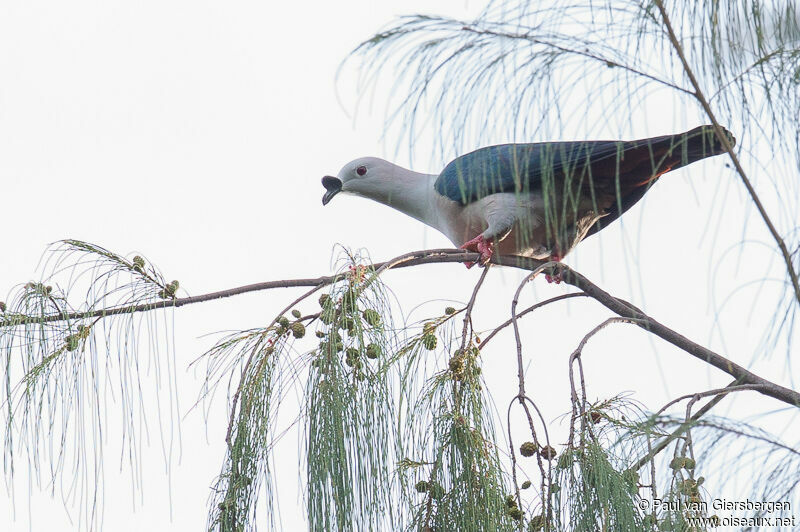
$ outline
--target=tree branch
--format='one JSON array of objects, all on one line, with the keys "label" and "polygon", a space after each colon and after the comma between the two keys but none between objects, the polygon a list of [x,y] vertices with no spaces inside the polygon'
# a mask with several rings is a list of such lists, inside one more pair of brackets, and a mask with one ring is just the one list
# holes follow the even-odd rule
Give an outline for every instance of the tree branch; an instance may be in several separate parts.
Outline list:
[{"label": "tree branch", "polygon": [[791,280],[797,302],[800,303],[800,281],[792,263],[791,255],[784,241],[772,222],[751,182],[741,164],[716,117],[685,55],[682,47],[673,28],[670,18],[661,0],[655,0],[667,31],[669,39],[679,58],[686,74],[694,90],[692,96],[699,102],[714,128],[717,137],[727,152],[746,189],[764,222],[776,243],[781,253]]},{"label": "tree branch", "polygon": [[[755,384],[761,386],[761,393],[796,407],[800,407],[800,393],[767,380],[724,357],[690,340],[648,316],[630,303],[612,296],[595,285],[584,276],[561,263],[551,263],[546,267],[546,262],[519,256],[496,256],[490,261],[494,264],[508,266],[533,271],[540,269],[544,272],[553,274],[560,272],[565,282],[582,290],[588,295],[620,316],[638,320],[637,325],[653,333],[699,359],[735,377],[740,384]],[[69,319],[95,318],[127,313],[143,312],[164,308],[176,307],[233,296],[239,294],[276,288],[297,287],[320,287],[337,281],[342,275],[334,275],[314,278],[262,282],[197,296],[86,312],[54,314],[39,317],[27,316],[23,319],[9,318],[0,322],[0,328],[25,324],[63,321]],[[401,268],[424,264],[476,262],[480,258],[478,253],[455,249],[432,249],[408,253],[389,261],[371,265],[375,270],[387,271],[392,268]],[[384,265],[397,263],[391,267]]]},{"label": "tree branch", "polygon": [[[93,318],[102,318],[117,315],[180,307],[230,297],[247,293],[279,288],[306,287],[320,287],[331,284],[342,278],[343,274],[312,278],[280,280],[261,282],[195,296],[169,299],[141,304],[78,312],[66,312],[41,316],[29,316],[17,315],[5,316],[0,322],[0,328],[13,327],[18,325],[35,324]],[[422,264],[469,261],[479,257],[478,253],[452,249],[433,249],[408,253],[387,261],[370,265],[378,274],[391,268],[396,269]]]},{"label": "tree branch", "polygon": [[[634,306],[605,292],[582,275],[563,264],[557,264],[552,269],[561,271],[564,282],[582,290],[589,296],[620,316],[637,320],[638,326],[652,333],[701,360],[735,377],[740,384],[754,384],[763,387],[759,390],[762,394],[775,398],[792,406],[800,407],[800,393],[762,378],[730,360],[692,341],[650,317]],[[541,265],[541,261],[515,256],[502,256],[493,261],[498,264],[533,270]]]}]

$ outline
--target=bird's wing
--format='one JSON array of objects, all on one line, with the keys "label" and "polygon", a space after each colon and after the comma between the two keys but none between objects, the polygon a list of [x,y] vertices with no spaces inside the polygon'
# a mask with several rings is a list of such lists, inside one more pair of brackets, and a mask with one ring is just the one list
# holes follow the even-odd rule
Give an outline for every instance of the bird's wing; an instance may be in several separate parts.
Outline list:
[{"label": "bird's wing", "polygon": [[[722,153],[723,149],[711,126],[701,126],[685,133],[631,141],[591,141],[508,144],[485,147],[459,157],[447,165],[435,182],[435,189],[438,193],[464,205],[496,193],[521,193],[573,190],[584,186],[584,193],[594,194],[585,184],[592,183],[595,189],[600,186],[612,190],[616,200],[614,205],[607,208],[603,219],[590,230],[589,235],[606,226],[637,202],[661,174],[706,157]],[[730,142],[736,141],[728,133]]]},{"label": "bird's wing", "polygon": [[449,163],[440,174],[435,184],[435,188],[439,194],[465,205],[489,195],[503,192],[518,193],[541,190],[543,181],[575,168],[577,164],[614,158],[619,148],[616,142],[588,141],[586,142],[555,142],[520,144],[507,144],[485,147],[461,156]]}]

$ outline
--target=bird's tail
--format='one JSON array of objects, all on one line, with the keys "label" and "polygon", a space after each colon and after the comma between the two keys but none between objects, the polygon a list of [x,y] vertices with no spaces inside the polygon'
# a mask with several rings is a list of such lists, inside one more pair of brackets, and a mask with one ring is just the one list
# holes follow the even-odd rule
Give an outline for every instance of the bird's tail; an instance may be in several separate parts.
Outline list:
[{"label": "bird's tail", "polygon": [[[627,162],[631,167],[622,172],[622,176],[647,176],[643,181],[641,177],[633,182],[629,181],[628,186],[638,187],[651,183],[665,173],[682,167],[705,158],[722,154],[726,152],[726,148],[716,134],[714,126],[710,125],[703,125],[683,133],[646,139],[634,142]],[[721,128],[729,144],[735,147],[736,139],[727,129]],[[646,171],[649,165],[650,171]]]},{"label": "bird's tail", "polygon": [[[686,155],[690,159],[686,164],[708,157],[725,153],[726,149],[721,140],[717,137],[714,126],[710,125],[703,125],[681,134],[671,136],[674,152],[676,147],[679,152],[683,152],[685,146]],[[736,139],[727,129],[720,127],[720,128],[728,143],[732,147],[736,145]],[[682,153],[676,153],[675,155],[682,155]]]},{"label": "bird's tail", "polygon": [[[613,159],[599,158],[592,166],[592,171],[597,175],[605,174],[615,176],[616,201],[606,212],[604,217],[588,231],[588,235],[592,234],[610,223],[638,202],[654,182],[665,173],[682,167],[705,158],[723,154],[726,150],[721,141],[716,135],[714,127],[710,125],[704,125],[683,133],[618,143],[616,148],[621,155]],[[722,132],[730,146],[735,145],[736,140],[730,132],[722,127]]]}]

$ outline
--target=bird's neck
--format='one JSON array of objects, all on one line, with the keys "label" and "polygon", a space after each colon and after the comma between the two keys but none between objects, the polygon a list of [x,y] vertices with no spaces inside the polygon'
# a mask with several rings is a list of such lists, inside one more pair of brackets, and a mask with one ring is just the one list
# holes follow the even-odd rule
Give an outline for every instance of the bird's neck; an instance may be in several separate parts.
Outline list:
[{"label": "bird's neck", "polygon": [[391,177],[384,182],[376,195],[371,198],[406,214],[435,228],[439,227],[439,221],[437,217],[437,211],[434,204],[434,183],[437,177],[436,175],[420,173],[398,167]]}]

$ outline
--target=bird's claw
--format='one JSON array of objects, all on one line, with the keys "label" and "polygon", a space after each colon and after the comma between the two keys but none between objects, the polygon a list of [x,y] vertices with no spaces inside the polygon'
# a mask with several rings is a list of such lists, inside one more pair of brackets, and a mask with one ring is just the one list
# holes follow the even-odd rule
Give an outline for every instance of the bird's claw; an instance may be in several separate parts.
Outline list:
[{"label": "bird's claw", "polygon": [[[552,275],[548,273],[545,274],[545,278],[548,283],[554,283],[559,284],[563,281],[563,277],[562,272],[560,268],[556,268],[554,274]],[[549,261],[552,262],[560,262],[561,258],[560,254],[557,253],[550,256]]]},{"label": "bird's claw", "polygon": [[[466,250],[480,253],[481,256],[478,262],[479,264],[484,265],[488,264],[493,254],[493,243],[490,241],[485,239],[482,235],[479,235],[463,244],[460,248]],[[470,268],[476,264],[473,262],[465,262],[466,267]]]}]

